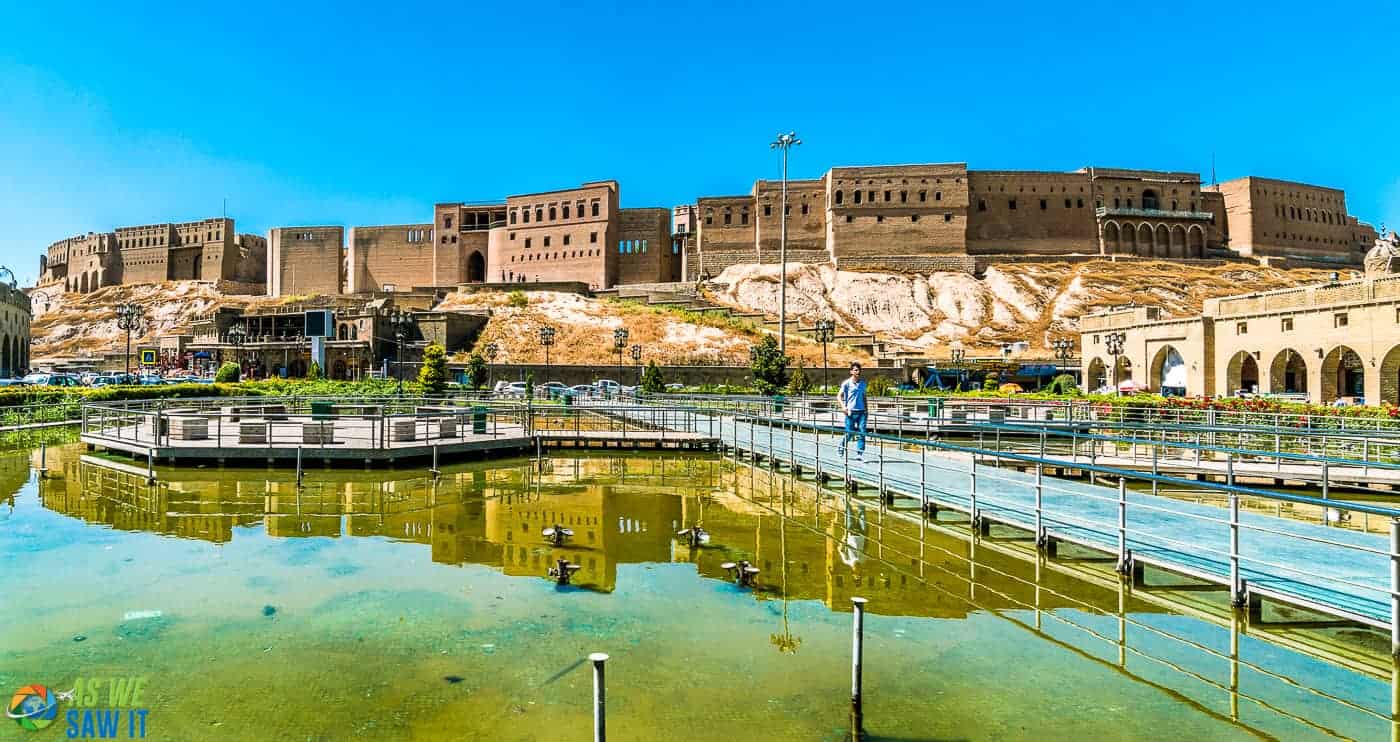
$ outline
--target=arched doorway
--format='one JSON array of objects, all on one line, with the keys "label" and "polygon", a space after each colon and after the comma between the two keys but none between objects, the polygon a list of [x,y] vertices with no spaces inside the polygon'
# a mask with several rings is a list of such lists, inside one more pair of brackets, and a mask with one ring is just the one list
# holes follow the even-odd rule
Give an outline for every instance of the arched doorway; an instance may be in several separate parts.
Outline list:
[{"label": "arched doorway", "polygon": [[1094,358],[1089,364],[1087,373],[1085,378],[1087,388],[1092,391],[1104,387],[1107,383],[1107,374],[1105,362],[1098,358]]},{"label": "arched doorway", "polygon": [[79,293],[88,293],[88,274],[85,272],[81,274],[80,282],[80,286]]},{"label": "arched doorway", "polygon": [[1270,392],[1276,394],[1307,394],[1307,370],[1305,360],[1301,354],[1290,348],[1282,351],[1275,356],[1270,365]]},{"label": "arched doorway", "polygon": [[1359,398],[1364,396],[1364,366],[1359,355],[1348,346],[1338,346],[1324,357],[1322,369],[1322,404],[1329,404],[1341,397],[1352,397]]},{"label": "arched doorway", "polygon": [[1106,222],[1103,228],[1103,239],[1105,252],[1109,254],[1117,254],[1120,250],[1120,231],[1116,222]]},{"label": "arched doorway", "polygon": [[1187,367],[1179,352],[1173,346],[1164,346],[1156,354],[1151,365],[1150,388],[1165,396],[1185,396],[1187,383]]},{"label": "arched doorway", "polygon": [[468,260],[467,282],[472,283],[481,283],[485,281],[486,273],[486,262],[484,257],[480,251],[473,251]]},{"label": "arched doorway", "polygon": [[1131,360],[1126,356],[1119,356],[1114,375],[1113,384],[1116,387],[1124,382],[1133,378],[1133,370]]},{"label": "arched doorway", "polygon": [[1153,254],[1153,231],[1150,225],[1140,223],[1137,227],[1137,244],[1136,255],[1143,257],[1151,257]]},{"label": "arched doorway", "polygon": [[1166,226],[1159,224],[1156,228],[1154,234],[1154,257],[1170,257],[1169,242],[1169,232]]},{"label": "arched doorway", "polygon": [[1172,228],[1170,235],[1170,246],[1169,253],[1172,258],[1177,259],[1186,257],[1186,231],[1182,226],[1177,225]]},{"label": "arched doorway", "polygon": [[1400,404],[1400,344],[1389,350],[1382,361],[1380,372],[1380,401],[1394,405]]},{"label": "arched doorway", "polygon": [[1252,354],[1245,351],[1239,351],[1233,356],[1228,364],[1226,377],[1227,381],[1226,396],[1235,396],[1241,393],[1258,393],[1259,371],[1257,362]]},{"label": "arched doorway", "polygon": [[1193,225],[1188,232],[1187,258],[1200,259],[1205,257],[1205,234],[1203,229],[1197,225]]},{"label": "arched doorway", "polygon": [[12,377],[14,374],[12,366],[11,345],[9,337],[4,337],[0,339],[0,376],[7,378]]}]

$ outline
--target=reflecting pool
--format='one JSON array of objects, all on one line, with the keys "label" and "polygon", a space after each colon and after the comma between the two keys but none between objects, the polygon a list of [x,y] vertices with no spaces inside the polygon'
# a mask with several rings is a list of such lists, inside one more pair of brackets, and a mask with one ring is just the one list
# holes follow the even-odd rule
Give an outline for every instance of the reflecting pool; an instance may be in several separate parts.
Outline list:
[{"label": "reflecting pool", "polygon": [[[1124,586],[1107,562],[1065,550],[1047,560],[1019,533],[978,537],[951,516],[933,521],[709,454],[566,454],[447,467],[437,480],[420,471],[309,470],[301,488],[291,472],[254,469],[162,469],[152,486],[129,460],[102,458],[73,444],[48,447],[41,477],[37,450],[0,451],[0,561],[10,579],[0,614],[0,691],[38,682],[63,693],[93,678],[142,678],[141,705],[149,739],[423,739],[590,740],[592,678],[582,658],[592,651],[608,652],[608,726],[616,740],[838,740],[850,738],[851,597],[866,597],[864,738],[876,740],[1011,739],[1392,739],[1392,669],[1383,636],[1347,627],[1245,627],[1231,617],[1222,593],[1159,577],[1156,588]],[[58,739],[109,704],[106,689],[93,704],[61,699],[55,728],[35,733],[3,721],[6,738]],[[760,570],[753,588],[735,585],[722,563],[747,559]],[[546,573],[561,558],[580,566],[570,586],[560,588]],[[710,544],[693,550],[676,532],[699,523],[711,536]],[[559,524],[573,537],[555,547],[540,532]]]}]

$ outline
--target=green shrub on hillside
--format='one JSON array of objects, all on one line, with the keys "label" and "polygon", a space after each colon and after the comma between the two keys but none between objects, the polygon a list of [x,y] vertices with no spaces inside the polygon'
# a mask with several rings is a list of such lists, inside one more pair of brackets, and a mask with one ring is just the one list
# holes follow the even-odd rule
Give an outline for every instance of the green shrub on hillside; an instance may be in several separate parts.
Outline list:
[{"label": "green shrub on hillside", "polygon": [[222,364],[216,372],[215,379],[215,383],[235,383],[240,380],[241,370],[238,364],[230,361]]}]

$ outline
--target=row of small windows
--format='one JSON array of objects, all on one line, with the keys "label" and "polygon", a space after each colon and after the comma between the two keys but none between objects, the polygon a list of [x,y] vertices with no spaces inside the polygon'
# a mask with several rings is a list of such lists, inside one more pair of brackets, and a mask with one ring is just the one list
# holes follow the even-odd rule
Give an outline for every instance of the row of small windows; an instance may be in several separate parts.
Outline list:
[{"label": "row of small windows", "polygon": [[[537,206],[533,207],[534,219],[537,223],[546,221],[546,212],[549,221],[571,218],[570,204],[563,204],[562,207],[550,206]],[[530,223],[532,208],[527,206],[518,210],[512,209],[509,213],[509,224],[517,224],[517,212],[522,223]],[[573,212],[578,218],[585,218],[585,202],[578,201]],[[600,201],[594,200],[591,204],[590,216],[597,218],[600,214]],[[450,227],[450,217],[446,223]]]},{"label": "row of small windows", "polygon": [[648,241],[644,239],[642,240],[619,240],[618,247],[619,254],[630,254],[643,253],[647,252]]},{"label": "row of small windows", "polygon": [[1333,196],[1325,196],[1307,192],[1272,191],[1262,188],[1256,188],[1256,195],[1263,196],[1270,196],[1297,199],[1301,198],[1305,200],[1337,205],[1341,205],[1344,199]]},{"label": "row of small windows", "polygon": [[1275,204],[1275,212],[1276,218],[1285,218],[1297,221],[1306,221],[1330,224],[1342,224],[1341,216],[1330,211],[1307,208],[1307,209],[1291,206],[1284,207],[1280,204]]},{"label": "row of small windows", "polygon": [[[552,242],[552,237],[548,235],[542,237],[542,242],[544,247],[550,247]],[[562,243],[565,247],[571,244],[571,234],[564,234],[562,237]],[[528,237],[524,239],[524,248],[530,249],[533,244],[533,238]],[[589,241],[592,245],[597,243],[597,232],[590,232]],[[516,238],[516,232],[510,232],[508,236],[509,240],[514,241]]]},{"label": "row of small windows", "polygon": [[427,230],[421,229],[411,229],[406,231],[406,240],[410,243],[421,243],[427,239]]},{"label": "row of small windows", "polygon": [[[124,248],[162,246],[166,244],[165,236],[154,237],[132,238],[120,240],[120,246]],[[198,234],[187,238],[177,234],[171,244],[175,246],[193,243],[198,240]],[[206,233],[206,241],[222,240],[221,231]]]},{"label": "row of small windows", "polygon": [[[1069,209],[1075,208],[1082,209],[1086,206],[1083,198],[1073,199],[1065,198],[1063,202],[1064,208]],[[977,211],[988,211],[988,202],[984,199],[978,199]],[[1006,206],[1010,210],[1017,210],[1018,206],[1018,199],[1009,199]],[[1048,210],[1050,206],[1049,199],[1039,199],[1039,206],[1040,210]],[[1132,208],[1132,202],[1129,198],[1129,208]],[[1118,206],[1117,199],[1115,199],[1115,207]]]},{"label": "row of small windows", "polygon": [[[868,185],[876,185],[879,181],[871,179],[864,184]],[[900,184],[907,185],[911,182],[907,179],[902,179]],[[942,184],[941,178],[934,178],[934,184]],[[851,181],[855,185],[861,185],[862,181],[858,179]],[[844,185],[846,181],[837,179],[836,182],[837,185]],[[961,184],[962,180],[960,177],[954,179],[954,183]],[[925,178],[918,181],[922,184],[927,184],[929,180]],[[893,180],[885,179],[883,184],[892,184]]]},{"label": "row of small windows", "polygon": [[[877,191],[873,190],[863,191],[857,190],[852,192],[852,204],[862,204],[863,196],[868,203],[877,203]],[[839,205],[843,204],[845,197],[844,191],[838,189],[834,194],[834,204]],[[898,194],[899,203],[907,203],[909,199],[909,192],[901,190]],[[928,198],[928,193],[925,189],[917,192],[917,198],[919,202],[926,202]],[[894,192],[886,189],[883,193],[884,202],[892,202]],[[934,191],[934,201],[941,201],[943,195],[941,191]]]},{"label": "row of small windows", "polygon": [[[943,213],[943,222],[952,222],[954,216],[952,213]],[[910,222],[919,222],[921,215],[916,213],[909,215]],[[885,215],[877,215],[873,217],[876,223],[885,223]],[[845,215],[845,223],[854,223],[856,218],[855,215]]]},{"label": "row of small windows", "polygon": [[1335,240],[1331,238],[1323,238],[1307,235],[1300,235],[1296,233],[1291,233],[1279,232],[1274,234],[1276,239],[1289,239],[1298,241],[1314,243],[1335,244],[1339,245],[1347,243],[1343,240]]},{"label": "row of small windows", "polygon": [[532,253],[518,256],[511,256],[510,262],[517,262],[517,257],[519,258],[519,262],[530,262],[550,259],[557,260],[562,258],[567,259],[597,257],[601,251],[597,250],[576,250],[571,251],[548,253]]}]

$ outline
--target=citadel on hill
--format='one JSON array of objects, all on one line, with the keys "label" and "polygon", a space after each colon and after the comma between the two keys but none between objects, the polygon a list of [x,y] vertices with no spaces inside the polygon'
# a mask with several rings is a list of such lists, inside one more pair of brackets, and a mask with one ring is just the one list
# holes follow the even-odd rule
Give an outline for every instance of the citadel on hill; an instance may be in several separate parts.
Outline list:
[{"label": "citadel on hill", "polygon": [[[622,284],[688,281],[715,275],[733,263],[777,263],[780,239],[780,181],[758,180],[747,195],[707,196],[674,208],[622,208],[619,182],[607,179],[561,190],[512,196],[495,203],[435,203],[431,222],[382,226],[287,226],[270,229],[266,238],[236,232],[232,218],[120,228],[58,240],[40,260],[40,286],[61,284],[65,291],[88,292],[109,285],[185,279],[261,284],[270,296],[391,292],[468,283],[577,282],[599,290]],[[841,269],[907,271],[952,270],[974,272],[989,261],[1044,256],[1058,261],[1113,256],[1182,260],[1239,259],[1290,265],[1357,267],[1378,236],[1374,228],[1348,213],[1341,189],[1256,177],[1204,185],[1197,173],[1087,167],[1073,172],[971,170],[963,163],[832,168],[818,179],[788,181],[788,261],[832,264]]]}]

